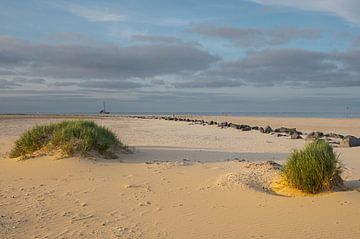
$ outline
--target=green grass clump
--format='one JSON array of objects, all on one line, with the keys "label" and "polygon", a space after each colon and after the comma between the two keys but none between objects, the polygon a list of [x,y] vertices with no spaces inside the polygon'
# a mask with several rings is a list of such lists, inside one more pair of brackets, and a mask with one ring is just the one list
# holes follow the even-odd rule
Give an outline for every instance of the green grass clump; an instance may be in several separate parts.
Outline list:
[{"label": "green grass clump", "polygon": [[64,156],[72,156],[79,152],[82,156],[86,156],[91,151],[97,152],[107,158],[116,158],[115,151],[121,149],[127,149],[116,136],[116,135],[106,128],[98,125],[94,121],[80,120],[73,120],[71,121],[64,121],[57,123],[53,123],[46,125],[42,125],[36,126],[23,134],[15,143],[15,146],[10,153],[10,157],[13,158],[23,156],[30,155],[37,151],[42,150],[50,151],[55,150],[61,150]]},{"label": "green grass clump", "polygon": [[334,152],[332,146],[323,140],[316,140],[309,144],[302,150],[295,150],[293,151],[283,169],[283,174],[284,178],[289,185],[308,193],[316,193],[322,191],[330,190],[337,186],[344,184],[340,176],[341,172],[341,166],[337,156]]}]

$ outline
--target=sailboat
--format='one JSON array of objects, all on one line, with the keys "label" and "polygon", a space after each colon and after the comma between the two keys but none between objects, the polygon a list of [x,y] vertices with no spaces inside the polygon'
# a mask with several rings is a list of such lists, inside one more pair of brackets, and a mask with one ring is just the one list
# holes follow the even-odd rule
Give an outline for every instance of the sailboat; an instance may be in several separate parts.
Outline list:
[{"label": "sailboat", "polygon": [[105,101],[103,101],[103,109],[98,113],[103,114],[109,114],[111,113],[106,111]]}]

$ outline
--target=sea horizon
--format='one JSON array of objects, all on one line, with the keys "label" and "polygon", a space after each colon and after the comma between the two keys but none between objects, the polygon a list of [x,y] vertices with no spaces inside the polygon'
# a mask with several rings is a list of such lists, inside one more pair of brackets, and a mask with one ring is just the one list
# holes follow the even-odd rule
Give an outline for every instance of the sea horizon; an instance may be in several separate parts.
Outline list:
[{"label": "sea horizon", "polygon": [[[110,112],[110,114],[105,116],[112,116],[135,115],[153,115],[157,116],[161,115],[178,116],[182,116],[186,115],[193,116],[228,116],[251,117],[276,117],[283,118],[281,117],[292,118],[355,118],[353,119],[360,118],[360,112],[275,112],[277,111],[269,112],[187,112],[183,111],[179,112],[138,112]],[[99,113],[89,112],[82,112],[77,112],[8,112],[0,113],[0,115],[90,115],[99,115]]]}]

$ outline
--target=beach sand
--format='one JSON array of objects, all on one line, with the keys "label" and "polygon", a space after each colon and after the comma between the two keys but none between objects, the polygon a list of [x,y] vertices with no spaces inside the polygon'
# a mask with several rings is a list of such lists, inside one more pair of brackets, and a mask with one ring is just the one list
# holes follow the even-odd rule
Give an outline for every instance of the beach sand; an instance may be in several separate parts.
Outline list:
[{"label": "beach sand", "polygon": [[[304,197],[289,197],[278,195],[268,190],[268,181],[277,173],[267,164],[261,163],[270,160],[283,163],[292,149],[303,147],[307,143],[303,139],[293,140],[286,137],[277,137],[254,131],[243,132],[235,129],[212,126],[191,125],[187,123],[152,119],[139,119],[123,117],[94,117],[96,122],[113,130],[124,143],[134,148],[133,154],[121,154],[119,160],[87,159],[77,157],[55,160],[48,156],[21,161],[6,158],[15,140],[25,131],[36,124],[60,121],[64,117],[46,116],[0,116],[0,238],[277,238],[360,238],[360,147],[350,148],[336,148],[345,167],[342,175],[349,190]],[[323,119],[232,117],[195,117],[204,119],[273,127],[295,127],[301,131],[325,131],[360,136],[360,119]]]}]

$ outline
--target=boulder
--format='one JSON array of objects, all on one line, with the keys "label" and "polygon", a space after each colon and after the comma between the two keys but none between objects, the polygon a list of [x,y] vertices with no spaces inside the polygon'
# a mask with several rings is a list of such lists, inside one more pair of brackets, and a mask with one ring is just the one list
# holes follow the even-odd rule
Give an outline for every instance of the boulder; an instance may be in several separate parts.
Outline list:
[{"label": "boulder", "polygon": [[302,139],[301,135],[296,132],[295,132],[291,134],[291,139]]},{"label": "boulder", "polygon": [[265,131],[263,127],[259,127],[259,131],[262,133],[266,132]]},{"label": "boulder", "polygon": [[247,125],[245,125],[240,129],[243,131],[251,131],[251,127]]},{"label": "boulder", "polygon": [[338,138],[342,139],[345,137],[343,135],[334,133],[329,133],[324,135],[327,137],[332,138]]},{"label": "boulder", "polygon": [[222,122],[218,125],[222,128],[229,126],[228,125],[228,123],[226,122]]},{"label": "boulder", "polygon": [[291,128],[282,127],[275,129],[274,132],[281,133],[286,133],[292,135],[294,133],[296,133],[300,135],[303,133],[298,131],[297,132],[296,128]]},{"label": "boulder", "polygon": [[254,126],[250,128],[254,130],[259,130],[259,127],[258,126]]},{"label": "boulder", "polygon": [[266,165],[273,167],[275,169],[282,169],[283,166],[282,165],[277,163],[274,161],[266,161],[265,164]]},{"label": "boulder", "polygon": [[229,127],[236,129],[239,129],[240,127],[240,125],[232,123],[231,122]]},{"label": "boulder", "polygon": [[276,129],[275,128],[274,132],[282,133],[286,133],[295,132],[296,130],[296,128],[291,128],[281,127]]},{"label": "boulder", "polygon": [[324,135],[322,132],[311,132],[306,136],[306,140],[313,140],[322,138]]},{"label": "boulder", "polygon": [[266,128],[265,126],[264,133],[267,133],[268,134],[273,132],[272,128],[269,126],[267,126]]},{"label": "boulder", "polygon": [[342,147],[355,147],[360,146],[360,138],[358,138],[354,136],[347,136],[345,137],[344,137],[342,141],[341,141],[339,146]]}]

